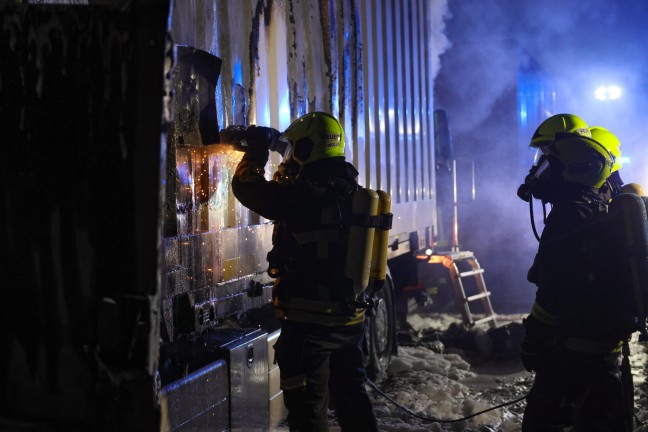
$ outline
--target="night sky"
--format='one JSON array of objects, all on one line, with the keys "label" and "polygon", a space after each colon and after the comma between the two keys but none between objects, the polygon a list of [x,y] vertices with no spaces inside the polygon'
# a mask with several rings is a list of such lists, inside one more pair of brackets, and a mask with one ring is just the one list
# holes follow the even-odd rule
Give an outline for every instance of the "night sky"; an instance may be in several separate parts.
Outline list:
[{"label": "night sky", "polygon": [[[451,117],[461,118],[452,126],[455,133],[474,134],[490,113],[505,90],[515,84],[514,75],[517,66],[513,51],[518,46],[527,51],[555,81],[557,86],[556,112],[570,112],[581,116],[591,125],[602,125],[614,132],[621,140],[625,156],[631,158],[626,163],[627,172],[632,165],[640,163],[638,152],[645,141],[643,130],[648,101],[648,2],[641,0],[624,0],[618,1],[596,0],[584,2],[572,0],[517,1],[494,0],[449,0],[450,17],[446,21],[446,31],[451,44],[441,59],[441,68],[436,90],[437,104],[447,109]],[[622,98],[614,101],[599,101],[594,96],[594,91],[598,86],[619,85],[623,90]],[[638,178],[630,181],[642,181]]]}]

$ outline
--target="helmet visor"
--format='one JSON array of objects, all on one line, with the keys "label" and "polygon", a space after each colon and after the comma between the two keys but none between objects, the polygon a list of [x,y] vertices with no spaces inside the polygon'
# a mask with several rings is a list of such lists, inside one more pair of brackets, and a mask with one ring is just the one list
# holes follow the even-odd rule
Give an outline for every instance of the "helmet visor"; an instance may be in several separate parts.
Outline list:
[{"label": "helmet visor", "polygon": [[537,162],[534,166],[538,167],[537,168],[532,174],[532,178],[535,179],[539,179],[543,177],[544,176],[548,175],[550,167],[549,160],[545,157],[539,157]]},{"label": "helmet visor", "polygon": [[283,160],[287,160],[292,158],[293,150],[292,142],[283,134],[277,138],[277,151],[282,154]]}]

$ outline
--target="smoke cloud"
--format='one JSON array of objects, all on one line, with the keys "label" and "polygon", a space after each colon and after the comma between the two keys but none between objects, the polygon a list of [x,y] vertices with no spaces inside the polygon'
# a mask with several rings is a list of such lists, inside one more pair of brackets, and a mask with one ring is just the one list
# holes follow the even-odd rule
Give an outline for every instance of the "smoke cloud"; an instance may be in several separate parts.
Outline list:
[{"label": "smoke cloud", "polygon": [[[450,15],[446,21],[447,36],[452,46],[441,56],[441,68],[435,84],[435,107],[446,109],[451,126],[458,161],[460,241],[464,250],[473,250],[485,269],[485,276],[496,306],[506,307],[515,304],[525,309],[532,303],[535,289],[525,278],[538,244],[531,231],[528,204],[517,198],[516,191],[533,159],[533,153],[526,148],[530,136],[520,139],[518,133],[517,80],[520,65],[529,61],[536,62],[553,81],[556,92],[551,114],[570,112],[581,116],[591,125],[605,126],[619,137],[626,160],[620,172],[624,181],[648,184],[648,170],[643,167],[648,143],[640,129],[647,106],[646,99],[648,87],[645,48],[648,44],[648,27],[642,21],[648,14],[648,2],[640,0],[582,2],[573,0],[550,0],[539,2],[519,2],[496,0],[466,0],[449,2]],[[617,100],[600,101],[595,99],[594,90],[597,86],[615,84],[623,88],[623,96]],[[536,201],[536,226],[542,231],[542,214]],[[475,200],[471,198],[473,163],[475,176]]]},{"label": "smoke cloud", "polygon": [[431,29],[429,53],[428,53],[431,64],[432,75],[437,76],[441,66],[440,56],[452,45],[446,35],[446,28],[445,23],[450,14],[447,0],[434,0],[428,3],[430,10],[429,15],[428,29]]}]

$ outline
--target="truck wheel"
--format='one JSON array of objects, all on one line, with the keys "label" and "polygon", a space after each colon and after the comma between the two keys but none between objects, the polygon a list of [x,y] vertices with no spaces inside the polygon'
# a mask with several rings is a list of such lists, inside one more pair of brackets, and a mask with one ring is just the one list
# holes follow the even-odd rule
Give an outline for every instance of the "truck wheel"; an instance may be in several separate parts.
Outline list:
[{"label": "truck wheel", "polygon": [[396,323],[395,320],[393,283],[388,274],[384,288],[375,294],[380,300],[376,309],[375,314],[368,319],[367,334],[368,354],[366,370],[368,378],[372,380],[381,380],[387,376],[387,372],[395,346]]}]

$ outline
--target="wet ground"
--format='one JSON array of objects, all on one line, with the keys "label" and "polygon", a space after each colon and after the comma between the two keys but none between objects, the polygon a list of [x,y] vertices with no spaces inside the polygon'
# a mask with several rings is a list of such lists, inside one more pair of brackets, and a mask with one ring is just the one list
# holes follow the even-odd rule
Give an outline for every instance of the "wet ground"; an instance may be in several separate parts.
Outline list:
[{"label": "wet ground", "polygon": [[[513,350],[507,358],[502,358],[486,348],[488,339],[483,336],[488,332],[487,328],[473,330],[474,339],[483,341],[476,351],[447,348],[443,354],[458,352],[469,364],[469,369],[458,376],[453,376],[453,372],[444,372],[449,381],[443,385],[438,385],[432,391],[440,392],[447,405],[428,405],[427,413],[436,411],[439,415],[426,415],[426,417],[436,417],[440,419],[457,419],[523,397],[532,386],[534,374],[526,371],[519,360],[519,354]],[[393,408],[384,409],[385,400],[379,396],[373,399],[382,431],[484,431],[513,432],[520,431],[525,402],[523,401],[497,409],[462,422],[446,423],[426,421],[412,417],[402,412],[396,415]],[[630,359],[633,377],[634,391],[635,432],[648,432],[648,411],[648,343],[639,343],[639,335],[635,333],[630,342]],[[386,394],[409,393],[415,395],[408,399],[416,406],[416,399],[427,397],[420,384],[421,378],[425,379],[425,374],[415,370],[409,370],[400,378],[398,374],[389,378],[381,384]],[[415,317],[412,324],[418,325],[421,332],[425,333],[427,326],[434,325],[447,328],[448,323],[460,322],[460,317],[455,315],[440,316],[432,314]],[[505,326],[521,322],[523,315],[500,316],[498,326]],[[445,389],[459,385],[463,387],[455,394],[446,394]],[[426,344],[419,344],[419,349],[423,349]],[[398,417],[400,421],[394,421],[394,416]]]},{"label": "wet ground", "polygon": [[[399,345],[399,355],[392,360],[390,377],[375,384],[391,401],[368,385],[368,390],[372,399],[380,430],[386,432],[452,431],[477,432],[519,432],[525,405],[524,400],[460,421],[453,421],[524,397],[533,383],[533,374],[524,370],[515,349],[507,353],[495,353],[489,345],[488,326],[471,330],[474,344],[467,349],[443,347],[436,341],[434,329],[447,329],[453,323],[461,323],[458,315],[414,314],[410,322],[413,326],[415,336]],[[635,392],[635,411],[636,415],[635,432],[648,432],[648,426],[639,422],[648,421],[648,385],[647,381],[648,344],[639,343],[636,333],[631,342],[631,362]],[[521,322],[523,315],[500,316],[498,327]],[[330,431],[340,431],[331,413]],[[288,431],[285,427],[276,431]],[[395,402],[404,408],[396,407]]]}]

